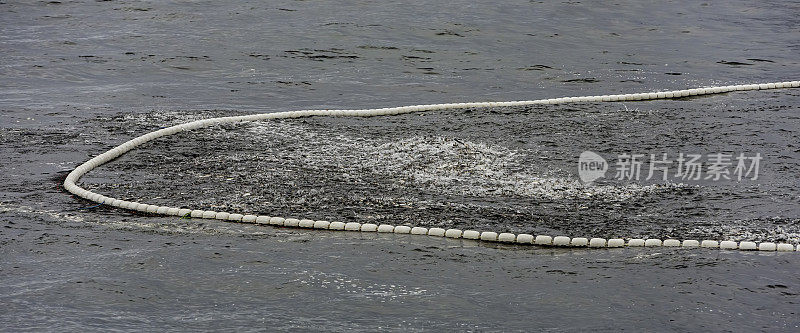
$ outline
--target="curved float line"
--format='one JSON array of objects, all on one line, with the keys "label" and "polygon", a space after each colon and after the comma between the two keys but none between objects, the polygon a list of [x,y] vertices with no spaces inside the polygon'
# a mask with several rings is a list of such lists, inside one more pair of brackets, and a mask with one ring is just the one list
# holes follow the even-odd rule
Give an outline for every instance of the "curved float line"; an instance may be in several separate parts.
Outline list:
[{"label": "curved float line", "polygon": [[[800,87],[800,81],[726,86],[659,92],[612,95],[569,97],[525,101],[457,103],[409,106],[373,109],[343,110],[306,110],[204,119],[160,129],[132,139],[85,162],[69,173],[64,182],[64,188],[76,196],[99,203],[130,210],[173,216],[223,220],[235,222],[302,228],[424,235],[439,237],[460,238],[492,242],[527,244],[547,246],[592,247],[648,247],[655,246],[678,247],[695,247],[788,252],[796,250],[792,244],[786,244],[724,241],[705,240],[701,241],[693,240],[627,239],[620,239],[552,237],[544,235],[515,234],[452,229],[431,228],[320,221],[240,214],[236,213],[196,210],[174,207],[152,205],[113,198],[89,191],[78,186],[76,182],[89,171],[120,156],[142,144],[163,136],[224,123],[319,116],[357,116],[364,117],[450,109],[515,106],[585,102],[605,102],[665,99],[739,91],[790,88]],[[796,251],[800,251],[799,244]]]}]

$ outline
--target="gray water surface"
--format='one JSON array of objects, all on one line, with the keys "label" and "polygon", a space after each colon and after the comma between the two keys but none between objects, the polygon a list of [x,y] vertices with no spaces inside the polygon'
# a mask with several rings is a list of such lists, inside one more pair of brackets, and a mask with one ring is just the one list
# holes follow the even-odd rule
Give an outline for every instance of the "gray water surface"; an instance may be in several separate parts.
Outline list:
[{"label": "gray water surface", "polygon": [[[363,108],[446,102],[499,101],[638,92],[799,79],[800,7],[793,2],[568,2],[438,3],[389,4],[376,2],[41,1],[0,3],[0,213],[0,326],[7,331],[270,330],[352,331],[556,331],[602,330],[693,331],[797,330],[800,325],[800,258],[794,253],[758,253],[660,248],[634,249],[564,249],[492,244],[426,237],[298,230],[146,215],[105,207],[69,195],[60,186],[67,173],[81,162],[134,137],[165,126],[208,117],[320,108]],[[322,117],[212,127],[156,140],[94,171],[82,179],[82,186],[112,196],[149,203],[318,219],[593,237],[642,237],[799,242],[800,89],[743,92],[660,101],[458,110],[361,119]],[[764,158],[758,180],[681,182],[604,180],[590,188],[579,183],[575,166],[579,154],[588,149],[610,159],[621,153],[760,153]]]}]

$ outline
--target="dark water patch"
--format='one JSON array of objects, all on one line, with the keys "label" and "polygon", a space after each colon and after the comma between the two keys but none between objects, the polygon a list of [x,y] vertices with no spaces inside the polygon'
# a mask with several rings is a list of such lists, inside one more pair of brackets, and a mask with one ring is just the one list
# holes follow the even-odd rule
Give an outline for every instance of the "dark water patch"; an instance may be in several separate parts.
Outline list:
[{"label": "dark water patch", "polygon": [[749,66],[754,64],[741,62],[735,61],[727,61],[723,60],[716,63],[721,64],[733,66]]},{"label": "dark water patch", "polygon": [[171,60],[174,59],[186,59],[192,61],[201,61],[199,60],[206,61],[211,61],[210,57],[206,55],[202,55],[204,56],[178,56],[171,58],[167,58]]},{"label": "dark water patch", "polygon": [[465,37],[465,36],[457,32],[449,30],[447,30],[440,32],[436,33],[437,36],[450,36],[461,37]]},{"label": "dark water patch", "polygon": [[358,46],[359,49],[376,50],[398,50],[398,48],[393,46],[385,46],[367,45],[362,45]]},{"label": "dark water patch", "polygon": [[251,57],[264,60],[269,60],[270,58],[270,56],[265,54],[262,54],[252,53],[247,55],[250,57]]},{"label": "dark water patch", "polygon": [[529,71],[540,71],[550,69],[552,69],[552,67],[544,65],[542,65],[536,64],[538,65],[534,65],[525,67],[517,68],[518,70]]},{"label": "dark water patch", "polygon": [[577,78],[575,79],[571,79],[563,80],[560,82],[571,83],[596,83],[601,81],[595,78]]},{"label": "dark water patch", "polygon": [[73,17],[70,15],[45,15],[41,17],[47,19],[68,19]]},{"label": "dark water patch", "polygon": [[756,62],[763,62],[774,63],[774,61],[765,59],[753,58],[748,58],[747,60],[753,61]]},{"label": "dark water patch", "polygon": [[113,10],[129,12],[147,12],[153,9],[152,7],[133,7],[127,6],[125,7],[117,8],[113,8]]},{"label": "dark water patch", "polygon": [[337,49],[332,49],[322,50],[316,49],[312,49],[294,50],[284,51],[284,53],[287,53],[289,58],[304,58],[315,61],[323,61],[327,59],[356,59],[361,58],[357,55],[349,54],[345,52],[341,49]]},{"label": "dark water patch", "polygon": [[109,60],[99,56],[89,55],[82,55],[78,57],[84,60],[84,61],[96,63],[107,63]]},{"label": "dark water patch", "polygon": [[298,86],[302,85],[309,86],[311,85],[311,83],[307,81],[302,81],[298,82],[292,81],[281,81],[279,80],[274,82],[280,84],[285,85]]}]

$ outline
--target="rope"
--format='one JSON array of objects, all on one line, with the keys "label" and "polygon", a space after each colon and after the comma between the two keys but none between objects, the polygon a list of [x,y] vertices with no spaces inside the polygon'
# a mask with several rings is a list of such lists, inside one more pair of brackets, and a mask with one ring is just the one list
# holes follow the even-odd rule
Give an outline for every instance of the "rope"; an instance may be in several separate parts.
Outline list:
[{"label": "rope", "polygon": [[[792,244],[765,242],[758,243],[749,241],[684,240],[668,239],[612,239],[538,235],[505,233],[485,231],[433,228],[369,224],[334,222],[252,215],[153,205],[108,197],[79,187],[76,183],[83,176],[95,168],[110,161],[147,142],[165,136],[224,123],[321,116],[367,117],[439,110],[589,102],[606,102],[666,99],[741,91],[792,88],[800,87],[800,81],[725,86],[660,92],[556,98],[525,101],[456,103],[408,106],[373,109],[335,110],[307,110],[212,118],[190,122],[160,129],[132,139],[85,162],[72,171],[65,179],[64,186],[72,194],[98,203],[129,210],[172,216],[223,220],[233,222],[301,228],[422,235],[437,237],[472,239],[479,241],[571,247],[653,247],[657,246],[695,248],[694,247],[788,252],[796,250]],[[799,244],[796,251],[800,251]]]}]

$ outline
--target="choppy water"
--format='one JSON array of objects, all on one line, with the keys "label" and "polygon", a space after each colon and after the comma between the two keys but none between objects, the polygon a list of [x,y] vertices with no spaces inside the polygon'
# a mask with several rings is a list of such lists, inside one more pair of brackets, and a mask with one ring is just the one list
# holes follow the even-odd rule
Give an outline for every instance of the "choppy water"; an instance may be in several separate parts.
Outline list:
[{"label": "choppy water", "polygon": [[[348,108],[484,100],[516,100],[798,79],[798,5],[786,2],[685,2],[596,4],[583,2],[475,4],[470,2],[400,4],[288,2],[103,2],[55,1],[0,4],[0,180],[0,300],[4,330],[346,330],[567,330],[602,329],[691,330],[798,329],[800,258],[793,254],[661,249],[572,250],[485,244],[421,237],[295,230],[148,216],[100,207],[66,194],[59,186],[67,172],[86,159],[128,139],[160,127],[205,117],[313,108]],[[664,101],[464,110],[361,119],[323,117],[223,126],[160,139],[90,173],[82,183],[103,193],[148,202],[321,219],[609,237],[626,236],[765,240],[798,243],[800,228],[799,180],[800,91],[795,89],[739,93]],[[605,181],[591,188],[579,184],[575,168],[578,155],[588,149],[610,158],[621,153],[762,153],[759,180],[679,183]]]}]

